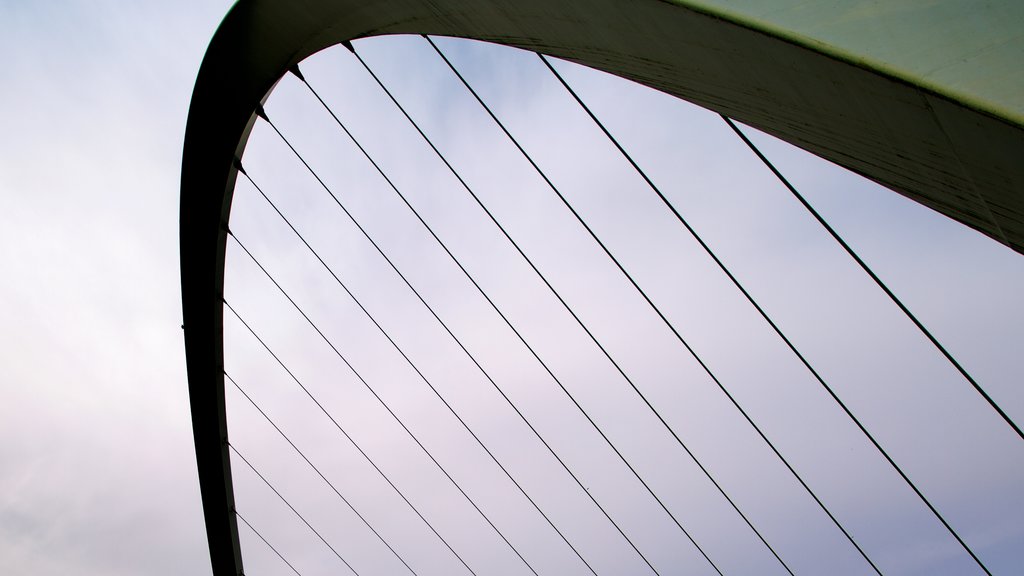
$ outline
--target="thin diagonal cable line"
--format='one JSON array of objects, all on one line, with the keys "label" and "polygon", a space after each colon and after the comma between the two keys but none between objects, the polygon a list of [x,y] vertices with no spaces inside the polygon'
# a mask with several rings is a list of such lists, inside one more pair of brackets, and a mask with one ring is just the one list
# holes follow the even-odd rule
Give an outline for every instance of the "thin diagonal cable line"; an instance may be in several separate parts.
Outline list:
[{"label": "thin diagonal cable line", "polygon": [[[670,210],[690,234],[797,356],[804,361],[802,355],[717,256],[688,222],[621,145],[617,140],[545,57],[538,53],[540,58],[562,85],[589,116],[647,184]],[[755,423],[747,416],[748,422],[795,478],[877,574],[882,575],[879,569],[866,553],[813,491],[788,461]],[[738,410],[739,405],[729,396]],[[740,408],[741,413],[746,416],[745,412]]]},{"label": "thin diagonal cable line", "polygon": [[248,459],[243,456],[233,444],[228,443],[229,448],[261,479],[298,518],[346,565],[353,574],[360,575],[351,565],[306,519],[266,478]]},{"label": "thin diagonal cable line", "polygon": [[[947,530],[985,573],[991,576],[991,572],[974,552],[894,460],[838,396],[808,363],[804,360],[805,365],[818,381],[885,459]],[[721,116],[726,122],[769,168],[791,191],[796,191],[786,179],[727,117]]]},{"label": "thin diagonal cable line", "polygon": [[[591,424],[604,441],[605,441],[615,454],[619,458],[623,461],[640,483],[654,499],[662,509],[666,512],[669,517],[696,548],[704,559],[720,574],[722,574],[718,567],[711,559],[705,551],[693,538],[690,534],[675,517],[672,512],[658,496],[653,491],[647,483],[639,474],[639,473],[620,451],[614,445],[608,438],[600,427],[591,417],[579,402],[569,393],[567,388],[563,385],[561,381],[544,362],[523,338],[521,334],[512,326],[504,315],[489,297],[481,290],[479,286],[472,278],[455,256],[449,251],[449,255],[454,259],[459,267],[467,276],[473,284],[481,293],[484,297],[495,309],[502,318],[516,334],[519,338],[526,346],[530,353],[539,361],[541,365],[558,385],[569,399],[580,411],[583,415]],[[461,341],[445,324],[433,311],[429,304],[420,295],[417,291],[392,263],[392,267],[399,277],[401,277],[413,291],[427,307],[441,325],[449,333],[464,350],[470,358],[487,378],[491,382],[498,388],[503,397],[505,393],[501,393],[501,389],[497,384],[476,361],[465,346],[463,345]],[[323,99],[320,100],[327,110],[339,125],[348,135],[359,149],[374,166],[381,175],[388,183],[392,190],[412,209],[412,207],[409,203],[398,191],[394,184],[365,150],[361,147],[357,141],[329,107],[325,104]],[[387,89],[370,69],[362,59],[347,42],[346,45],[359,60],[371,75],[391,98],[395,105],[404,113],[404,111]],[[657,573],[657,571],[651,564],[644,555],[628,536],[611,520],[610,515],[609,517],[605,511],[605,516],[612,524],[634,548],[650,569]],[[420,133],[438,155],[443,162],[451,169],[451,165],[447,162],[433,146],[433,143],[427,137],[415,122],[413,124]],[[575,478],[573,474],[573,480],[577,481],[581,488],[590,496],[590,494],[579,480]],[[463,182],[463,186],[465,187],[465,182],[460,175],[453,170],[453,172],[458,179]],[[414,209],[413,211],[424,225],[426,225],[426,223]],[[591,498],[604,513],[604,510],[591,495]],[[324,187],[333,198],[334,194],[325,186]],[[319,95],[315,93],[315,92],[310,85],[310,88],[319,100]],[[388,259],[389,263],[391,262],[385,254],[381,252],[385,259]],[[425,228],[433,235],[433,231],[428,227]],[[340,202],[336,197],[334,202],[338,202],[339,206],[341,206]],[[447,249],[442,242],[441,245],[447,252]],[[544,442],[543,437],[542,439],[539,434],[538,437]],[[503,230],[499,224],[499,229]],[[435,234],[433,238],[437,238]],[[470,194],[473,194],[470,189]],[[486,213],[490,216],[489,212]],[[546,441],[544,445],[547,445]],[[554,454],[553,450],[551,454]],[[569,473],[571,476],[571,471]],[[344,210],[343,205],[342,208]],[[485,207],[484,210],[486,212]],[[511,401],[509,401],[510,405]],[[518,409],[516,409],[517,413]]]},{"label": "thin diagonal cable line", "polygon": [[[396,273],[424,305],[478,369],[534,433],[573,478],[581,489],[598,507],[612,524],[655,574],[661,575],[653,565],[590,493],[582,483],[554,451],[539,432],[530,423],[473,355],[414,287],[404,275],[362,227],[292,145],[268,118],[263,110],[259,109],[258,113],[276,132],[334,200],[337,204],[389,264]],[[576,405],[603,437],[603,433],[577,403]],[[569,394],[570,399],[575,403],[575,399]],[[641,483],[646,484],[641,478]]]},{"label": "thin diagonal cable line", "polygon": [[[771,553],[789,573],[793,574],[791,570],[776,551],[711,474],[691,451],[664,418],[589,329],[526,255],[509,235],[505,233],[507,237],[571,315],[599,349],[679,445],[690,457],[741,518]],[[424,36],[432,46],[476,98],[480,100],[477,95],[435,44],[428,37]],[[498,227],[505,231],[499,223]],[[492,118],[498,120],[492,113]],[[511,134],[505,132],[511,139]],[[537,54],[543,59],[542,55]]]},{"label": "thin diagonal cable line", "polygon": [[[529,155],[451,63],[430,39],[426,39],[503,131],[581,224],[589,233],[657,314],[676,336],[679,341],[697,358],[696,354],[682,336],[604,244],[585,221],[558,190]],[[821,377],[809,365],[805,363],[820,383],[876,448],[954,537],[982,569],[987,574],[991,574],[982,562],[903,471]],[[711,374],[704,363],[698,359],[702,366]],[[775,172],[781,178],[781,173]]]},{"label": "thin diagonal cable line", "polygon": [[280,428],[270,417],[230,375],[225,370],[224,375],[246,399],[282,437],[295,451],[357,516],[408,570],[415,576],[417,573],[391,545],[368,521],[317,467],[309,459]]},{"label": "thin diagonal cable line", "polygon": [[348,440],[395,491],[462,564],[472,575],[477,576],[475,572],[413,504],[361,447],[344,429],[340,424],[302,383],[254,330],[225,299],[224,304],[232,313],[274,359],[328,418],[341,433]]},{"label": "thin diagonal cable line", "polygon": [[235,515],[258,537],[263,541],[265,545],[277,555],[297,576],[301,576],[301,574],[272,544],[258,531],[236,510],[234,510]]},{"label": "thin diagonal cable line", "polygon": [[[694,462],[744,521],[772,553],[781,560],[772,548],[747,517],[679,437],[604,347],[518,245],[498,222],[436,147],[361,58],[363,65],[454,175],[463,185],[548,288],[625,380],[633,389]],[[400,191],[391,182],[375,162],[357,142],[357,144],[373,165],[389,183],[394,191],[491,306],[541,365],[551,374],[546,364],[462,265],[446,245]],[[296,73],[347,134],[347,129],[310,84],[301,75]]]},{"label": "thin diagonal cable line", "polygon": [[[482,441],[399,346],[347,287],[342,282],[342,286],[352,299],[423,381],[509,479],[585,565],[596,576],[596,572],[547,515]],[[269,272],[234,234],[229,232],[233,239],[302,316],[339,357],[344,357],[334,344],[320,329]],[[291,224],[268,198],[264,197],[291,228]],[[384,405],[384,400],[371,390],[374,395]],[[314,253],[319,260],[319,254]],[[299,235],[303,242],[307,242]],[[340,284],[340,279],[336,278]]]},{"label": "thin diagonal cable line", "polygon": [[[364,377],[355,370],[355,369],[330,341],[327,341],[341,360],[355,376],[381,404],[384,408],[399,425],[420,448],[441,472],[445,478],[449,479],[455,487],[460,492],[479,514],[487,524],[495,530],[495,531],[516,554],[523,563],[529,570],[537,576],[537,573],[534,569],[519,552],[519,551],[498,528],[485,514],[483,511],[462,487],[437,460],[434,456],[413,433],[413,432],[391,409],[377,393],[375,389],[370,385]],[[286,296],[291,300],[291,298],[286,292]],[[233,240],[239,241],[237,238]],[[345,288],[346,292],[349,289]],[[316,332],[319,332],[318,328]],[[239,243],[240,247],[241,243]],[[308,318],[306,318],[307,322]]]},{"label": "thin diagonal cable line", "polygon": [[[444,54],[429,37],[423,36],[445,63],[501,129],[558,197],[633,285],[653,308],[695,359],[704,366],[700,359],[629,274],[598,237],[511,134]],[[634,390],[678,443],[690,456],[748,526],[787,572],[793,576],[792,570],[738,506],[685,445],[676,433],[649,401],[646,397],[618,365],[604,348],[576,315],[545,279],[544,281],[605,355],[615,366]],[[539,276],[544,276],[530,263]],[[529,261],[524,252],[519,250],[520,254]],[[511,237],[505,232],[506,237],[511,241]]]},{"label": "thin diagonal cable line", "polygon": [[1002,409],[955,358],[889,288],[811,205],[782,175],[767,158],[727,116],[721,116],[744,142],[775,175],[794,196],[872,279],[956,369],[1016,433],[1024,441],[1024,432]]},{"label": "thin diagonal cable line", "polygon": [[[406,425],[348,360],[321,331],[281,287],[271,278],[277,287],[326,342],[363,385],[378,401],[399,425],[481,516],[520,559],[535,576],[539,576],[533,567],[497,526],[492,521]],[[239,171],[243,174],[306,246],[327,269],[337,282],[367,316],[387,338],[391,339],[375,319],[333,271],[312,248],[305,239],[262,190],[242,168],[240,162],[236,162]],[[228,232],[254,261],[255,259],[234,235]],[[261,269],[269,276],[265,269],[257,262]],[[399,349],[399,353],[404,356],[404,352]],[[392,345],[398,348],[393,340]],[[413,369],[419,372],[414,365]],[[442,397],[442,402],[446,403]]]},{"label": "thin diagonal cable line", "polygon": [[[424,453],[446,477],[527,567],[530,571],[537,575],[533,567],[492,521],[406,425],[337,348],[262,266],[229,230],[230,235],[271,280],[349,369]],[[348,288],[326,264],[288,220],[247,174],[242,172],[278,214],[327,269],[337,282],[375,325],[395,347],[404,358],[404,353],[384,330],[376,320]],[[442,402],[454,413],[446,401],[441,397]],[[423,377],[414,365],[413,369]],[[432,385],[427,381],[429,387],[433,389]],[[456,418],[460,419],[456,413]]]}]

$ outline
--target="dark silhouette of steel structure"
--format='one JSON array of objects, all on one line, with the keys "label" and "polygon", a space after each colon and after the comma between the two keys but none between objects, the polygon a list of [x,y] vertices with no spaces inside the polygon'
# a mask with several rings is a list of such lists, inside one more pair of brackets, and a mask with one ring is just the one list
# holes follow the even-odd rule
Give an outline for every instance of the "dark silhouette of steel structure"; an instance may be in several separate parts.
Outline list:
[{"label": "dark silhouette of steel structure", "polygon": [[229,213],[238,164],[260,107],[278,80],[304,58],[329,46],[367,36],[407,33],[465,37],[513,46],[578,62],[674,95],[760,129],[861,174],[981,232],[1019,252],[1024,252],[1024,125],[1020,109],[999,99],[1006,82],[972,97],[961,89],[915,73],[902,73],[817,38],[814,27],[780,29],[722,7],[730,2],[670,2],[662,0],[456,0],[367,2],[359,0],[243,0],[234,6],[213,38],[198,75],[187,123],[183,158],[180,231],[183,315],[194,438],[213,573],[218,576],[242,573],[225,418],[223,347],[223,280]]}]

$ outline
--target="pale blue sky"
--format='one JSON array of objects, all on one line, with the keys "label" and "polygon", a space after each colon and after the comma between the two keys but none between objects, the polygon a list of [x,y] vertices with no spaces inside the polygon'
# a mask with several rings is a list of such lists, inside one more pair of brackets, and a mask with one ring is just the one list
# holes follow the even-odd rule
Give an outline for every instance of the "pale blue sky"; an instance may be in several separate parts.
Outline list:
[{"label": "pale blue sky", "polygon": [[[944,363],[900,318],[714,115],[611,82],[601,75],[566,69],[596,108],[800,346],[921,485],[964,522],[984,518],[973,530],[999,564],[1011,565],[1019,534],[1012,488],[1018,465],[1001,462],[1019,449]],[[603,140],[531,55],[447,43],[477,87],[672,317],[710,365],[852,525],[889,573],[970,573],[971,565],[884,466],[838,411]],[[843,544],[695,366],[666,335],[545,188],[418,38],[360,41],[357,46],[446,150],[470,183],[652,397],[756,522],[800,573],[863,573],[866,568]],[[733,574],[780,569],[645,411],[578,332],[398,114],[379,103],[379,94],[346,50],[336,49],[304,64],[304,72],[472,271],[613,436],[680,510],[690,510],[688,522]],[[460,334],[475,335],[478,352],[542,423],[596,486],[642,536],[663,570],[708,569],[570,408],[550,381],[473,293],[299,82],[287,77],[267,105],[268,113]],[[864,242],[884,271],[921,302],[936,331],[956,341],[959,330],[972,335],[958,350],[970,358],[1003,350],[986,370],[994,392],[1019,405],[1012,375],[1019,372],[1016,292],[1022,281],[1016,255],[886,192],[786,147],[759,137],[812,199],[821,202],[855,245]],[[375,314],[431,373],[450,383],[456,365],[466,383],[449,391],[498,445],[518,428],[478,374],[474,374],[440,330],[269,129],[258,125],[245,158],[251,175],[276,197]],[[401,362],[246,184],[236,198],[233,230],[251,240],[327,323],[352,328],[332,333],[384,390],[401,389],[393,400],[425,434],[460,437],[421,383],[400,368],[379,368]],[[331,399],[340,366],[323,373],[308,366],[338,366],[330,351],[280,299],[238,251],[229,269],[228,294],[262,316],[264,329]],[[365,441],[388,443],[382,454],[403,454],[393,465],[412,487],[434,486],[438,472],[414,466],[417,451],[371,399],[338,401],[339,413],[367,424]],[[243,331],[231,330],[229,364],[285,398],[288,385]],[[643,572],[643,564],[611,533],[578,536],[613,574]],[[479,543],[479,553],[511,574],[526,571],[492,535]],[[447,453],[454,467],[474,462],[469,481],[490,468],[470,444],[457,444],[469,452]],[[528,435],[514,445],[528,464],[518,474],[541,474],[546,456],[533,452]],[[542,475],[540,494],[573,493],[555,468]],[[556,509],[569,526],[592,513],[583,502]],[[475,541],[490,531],[469,512],[457,516]],[[555,555],[556,572],[583,570],[578,562]],[[552,545],[542,525],[526,545]],[[996,484],[989,499],[970,496],[970,491]],[[952,256],[982,249],[970,265]],[[360,384],[345,380],[358,399]],[[492,498],[499,488],[477,487]]]},{"label": "pale blue sky", "polygon": [[[183,132],[192,85],[207,43],[230,3],[18,2],[0,2],[0,44],[10,63],[0,72],[0,299],[4,369],[0,395],[0,572],[15,574],[206,573],[208,564],[188,415],[178,287],[178,179]],[[837,249],[716,117],[587,71],[561,66],[568,78],[734,271],[998,573],[1009,574],[1022,563],[1024,448]],[[962,574],[973,569],[735,292],[615,155],[532,56],[444,41],[446,50],[699,351],[890,574]],[[640,302],[463,94],[419,38],[362,40],[357,46],[554,282],[798,574],[867,572],[865,567]],[[303,69],[416,205],[587,407],[729,574],[776,573],[780,569],[627,389],[361,73],[346,50],[334,50],[303,64]],[[767,152],[1019,423],[1024,417],[1021,387],[1024,259],[974,232],[767,137],[755,136]],[[266,108],[455,328],[601,498],[630,529],[664,574],[707,569],[531,360],[292,77],[285,79]],[[642,567],[461,356],[264,125],[257,127],[245,159],[247,169],[298,221],[451,400],[605,574],[642,573]],[[243,181],[237,193],[232,227],[315,310],[357,363],[496,518],[544,575],[584,573],[580,565],[465,436]],[[484,573],[527,573],[445,483],[238,250],[231,249],[226,293],[251,315],[337,409]],[[389,531],[422,574],[455,574],[459,568],[332,433],[227,314],[228,369],[266,396],[363,509]],[[290,456],[231,389],[232,440],[253,452],[368,574],[401,568]],[[337,571],[337,559],[276,504],[236,461],[240,500],[309,574]],[[287,573],[243,527],[248,575]]]}]

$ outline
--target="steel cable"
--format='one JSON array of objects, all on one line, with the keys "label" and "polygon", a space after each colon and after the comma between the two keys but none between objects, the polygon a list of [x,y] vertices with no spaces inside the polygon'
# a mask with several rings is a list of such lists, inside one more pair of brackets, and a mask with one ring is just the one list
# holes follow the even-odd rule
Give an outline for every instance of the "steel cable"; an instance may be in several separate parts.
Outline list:
[{"label": "steel cable", "polygon": [[309,522],[267,479],[249,460],[242,455],[234,445],[229,443],[228,445],[235,455],[239,457],[279,498],[331,551],[336,557],[340,559],[351,572],[357,576],[360,575],[351,565],[326,539],[317,529],[312,526]]},{"label": "steel cable", "polygon": [[[800,359],[811,373],[884,458],[933,514],[982,570],[990,576],[992,574],[981,560],[894,460],[832,389],[802,356],[798,354]],[[725,121],[783,183],[786,187],[796,194],[796,190],[760,151],[727,117],[721,116]],[[819,221],[830,229],[823,219],[818,216]],[[809,208],[809,204],[804,204]]]},{"label": "steel cable", "polygon": [[[363,305],[341,281],[291,224],[268,197],[262,195],[316,257],[330,272],[358,306],[422,380],[510,480],[519,490],[584,564],[596,576],[596,572],[564,535],[501,463],[441,394]],[[276,280],[234,234],[230,234],[234,240],[305,319],[320,336],[332,349],[337,356],[343,358],[342,354],[320,329]],[[370,391],[392,415],[397,418],[375,391]]]},{"label": "steel cable", "polygon": [[254,534],[290,568],[297,576],[301,576],[301,574],[286,558],[258,531],[236,510],[234,512],[237,518],[241,520]]},{"label": "steel cable", "polygon": [[418,576],[416,572],[392,546],[369,522],[316,466],[312,462],[255,401],[226,371],[225,376],[245,398],[263,417],[296,452],[349,508],[414,576]]},{"label": "steel cable", "polygon": [[[542,54],[537,55],[562,85],[589,116],[664,204],[668,207],[678,220],[731,281],[782,339],[802,360],[802,356],[783,333],[690,224],[654,183],[565,80]],[[872,568],[880,576],[880,570],[856,541],[814,492],[772,442],[748,416],[748,422],[805,490]],[[739,406],[733,398],[728,397],[746,418],[746,413]]]},{"label": "steel cable", "polygon": [[[275,131],[342,210],[362,233],[432,315],[491,384],[514,410],[573,478],[579,486],[598,507],[655,574],[660,574],[653,565],[589,492],[585,488],[582,483],[529,422],[475,357],[426,301],[405,276],[345,207],[298,152],[269,119],[261,107],[257,112]],[[603,436],[602,432],[570,394],[570,398],[598,431]],[[642,479],[637,475],[641,482],[646,485]]]},{"label": "steel cable", "polygon": [[225,299],[224,304],[290,377],[316,405],[342,434],[357,450],[363,457],[382,477],[424,523],[441,541],[470,573],[477,576],[475,572],[426,518],[362,448],[308,389],[294,374],[255,331]]}]

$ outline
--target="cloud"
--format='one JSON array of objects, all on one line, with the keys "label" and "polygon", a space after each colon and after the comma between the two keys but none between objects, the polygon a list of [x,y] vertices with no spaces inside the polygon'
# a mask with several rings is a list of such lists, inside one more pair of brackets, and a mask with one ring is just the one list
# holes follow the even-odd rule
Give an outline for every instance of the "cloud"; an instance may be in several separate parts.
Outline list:
[{"label": "cloud", "polygon": [[[177,267],[177,178],[187,105],[203,50],[228,4],[100,3],[0,6],[4,53],[20,55],[4,72],[0,116],[9,136],[0,142],[0,292],[5,374],[0,384],[0,433],[13,440],[0,446],[0,567],[8,573],[202,573],[208,560],[192,452],[180,325]],[[590,71],[558,63],[558,67],[688,219],[997,572],[1020,561],[1020,468],[1019,445],[972,392],[841,255],[715,116]],[[879,459],[822,391],[530,54],[443,39],[439,43],[700,355],[888,573],[967,573],[972,565]],[[627,282],[418,37],[359,40],[357,46],[501,222],[688,445],[798,573],[863,573],[865,566]],[[729,574],[781,569],[529,268],[343,48],[313,56],[302,69],[372,156],[658,494]],[[266,109],[344,203],[501,387],[664,573],[710,568],[395,195],[297,81],[281,81]],[[646,567],[329,197],[266,128],[258,126],[246,151],[246,168],[461,416],[603,573],[642,572]],[[1019,256],[795,149],[755,133],[754,138],[1000,400],[1011,414],[1024,414],[1018,385],[1023,266]],[[352,301],[246,182],[239,181],[231,227],[533,564],[546,574],[587,572]],[[229,252],[228,295],[286,362],[470,563],[496,573],[525,573],[523,565],[302,318],[233,244]],[[413,565],[454,573],[461,565],[228,313],[227,367]],[[228,390],[232,438],[360,568],[400,570],[400,565],[233,390]],[[337,560],[236,460],[239,508],[306,574],[336,568]],[[269,570],[280,561],[242,527],[247,566]]]}]

